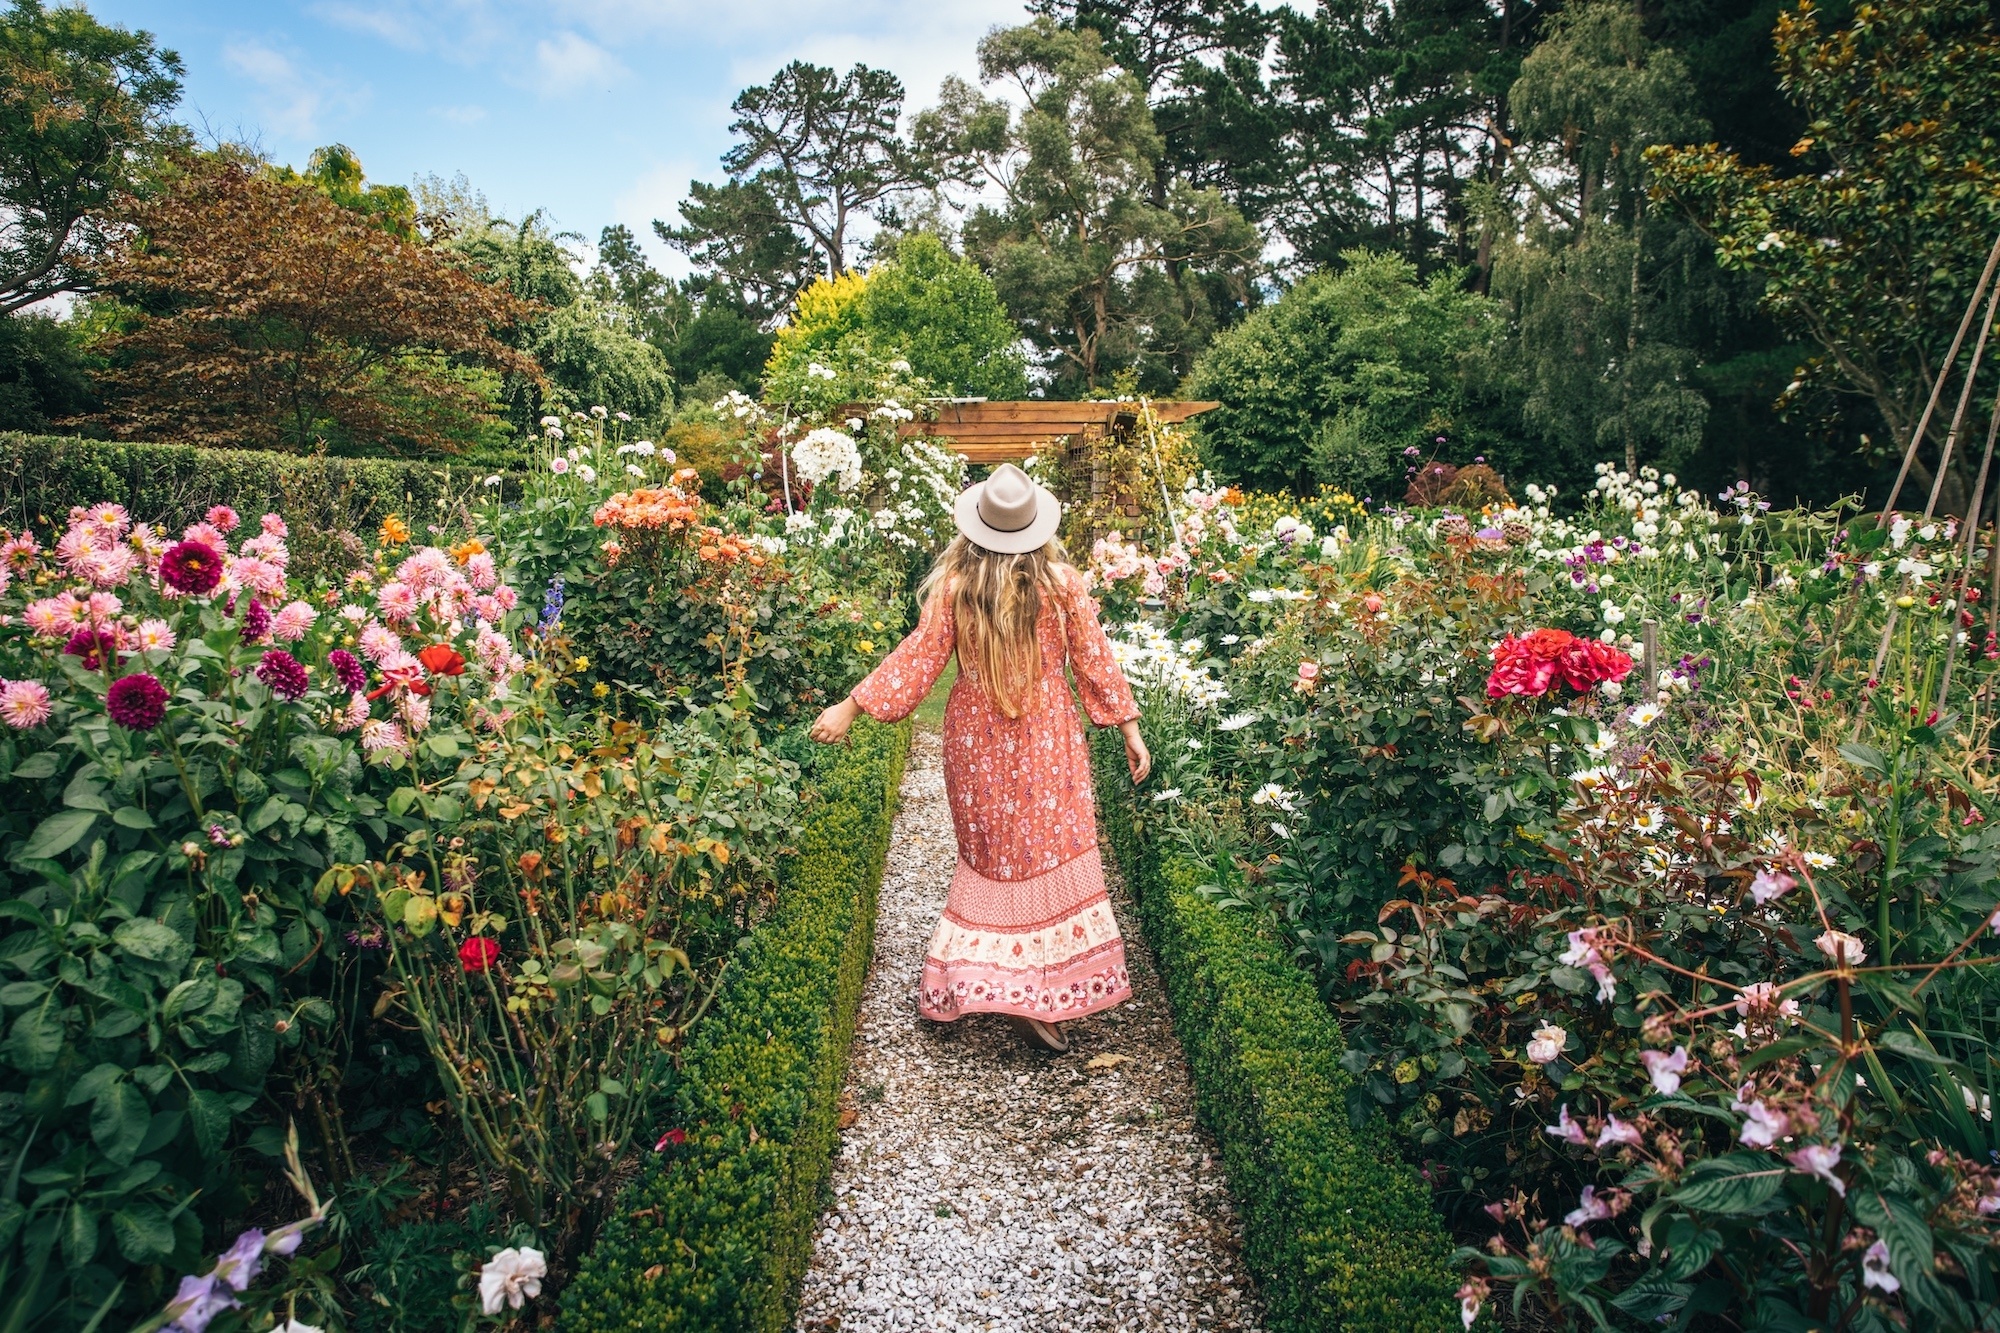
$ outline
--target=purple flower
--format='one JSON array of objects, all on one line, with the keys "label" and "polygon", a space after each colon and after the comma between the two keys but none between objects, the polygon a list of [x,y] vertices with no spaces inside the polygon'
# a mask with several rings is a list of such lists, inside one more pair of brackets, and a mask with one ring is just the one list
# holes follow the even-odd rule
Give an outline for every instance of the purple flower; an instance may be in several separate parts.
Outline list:
[{"label": "purple flower", "polygon": [[96,672],[108,661],[116,663],[118,642],[116,634],[104,630],[84,628],[75,631],[64,645],[64,655],[80,658],[85,669]]},{"label": "purple flower", "polygon": [[161,580],[174,590],[184,594],[203,595],[213,592],[221,581],[224,561],[222,553],[206,543],[191,540],[180,542],[166,552],[162,559],[159,573]]},{"label": "purple flower", "polygon": [[355,656],[344,649],[335,649],[328,653],[327,661],[343,691],[349,694],[364,692],[367,684],[367,673]]},{"label": "purple flower", "polygon": [[143,672],[120,678],[111,685],[106,698],[107,712],[112,721],[127,729],[135,731],[150,731],[164,720],[169,697],[164,687],[154,676]]},{"label": "purple flower", "polygon": [[268,634],[271,623],[271,616],[269,612],[257,598],[251,597],[243,613],[241,625],[241,633],[244,640],[250,642],[259,642]]},{"label": "purple flower", "polygon": [[1796,887],[1796,879],[1781,871],[1762,870],[1754,877],[1749,890],[1754,902],[1760,906],[1781,897]]},{"label": "purple flower", "polygon": [[218,1276],[212,1272],[201,1276],[187,1276],[182,1279],[175,1297],[166,1310],[173,1318],[167,1328],[184,1333],[204,1333],[208,1325],[219,1314],[240,1304],[229,1290],[218,1290]]},{"label": "purple flower", "polygon": [[1608,1116],[1594,1146],[1599,1151],[1622,1145],[1643,1146],[1643,1136],[1636,1127],[1620,1120],[1615,1115]]},{"label": "purple flower", "polygon": [[252,1228],[240,1234],[234,1243],[219,1258],[215,1271],[236,1292],[246,1291],[261,1271],[265,1237],[261,1230]]},{"label": "purple flower", "polygon": [[257,678],[279,696],[294,702],[305,694],[309,686],[307,669],[289,653],[280,649],[273,649],[264,653],[255,671]]},{"label": "purple flower", "polygon": [[1732,1109],[1744,1112],[1746,1119],[1739,1131],[1739,1138],[1743,1146],[1769,1148],[1789,1132],[1789,1118],[1781,1111],[1760,1100],[1747,1102],[1739,1099],[1732,1104]]},{"label": "purple flower", "polygon": [[221,824],[212,824],[207,831],[208,838],[213,845],[224,847],[228,846],[230,842],[230,835],[227,829]]}]

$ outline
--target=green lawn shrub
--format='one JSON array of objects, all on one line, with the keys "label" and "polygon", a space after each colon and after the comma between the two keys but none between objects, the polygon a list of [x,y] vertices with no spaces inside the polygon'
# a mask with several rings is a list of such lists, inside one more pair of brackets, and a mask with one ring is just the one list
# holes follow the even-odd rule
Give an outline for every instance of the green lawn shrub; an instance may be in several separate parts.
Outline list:
[{"label": "green lawn shrub", "polygon": [[478,492],[484,477],[479,469],[447,459],[425,460],[336,458],[247,450],[218,450],[181,444],[115,442],[0,432],[0,528],[33,527],[42,534],[65,525],[70,507],[112,501],[177,535],[181,528],[200,519],[212,505],[225,504],[252,518],[269,510],[281,513],[288,520],[294,569],[306,573],[350,568],[364,548],[350,537],[367,538],[386,516],[399,513],[419,535]]},{"label": "green lawn shrub", "polygon": [[879,726],[864,720],[856,727],[851,750],[832,752],[808,785],[820,797],[805,821],[775,909],[737,948],[712,1011],[698,1030],[674,1097],[661,1111],[658,1134],[679,1130],[686,1138],[651,1155],[565,1293],[560,1327],[570,1333],[754,1330],[765,1333],[789,1328],[837,1145],[839,1107],[858,1004],[872,952],[877,897],[910,730],[908,724]]},{"label": "green lawn shrub", "polygon": [[1421,1181],[1401,1159],[1381,1118],[1354,1130],[1346,1106],[1351,1076],[1338,1066],[1343,1046],[1338,1022],[1282,945],[1260,935],[1248,913],[1223,910],[1196,891],[1205,870],[1146,837],[1138,821],[1117,732],[1096,732],[1097,786],[1108,845],[1134,891],[1144,931],[1155,952],[1196,1088],[1199,1114],[1221,1144],[1227,1178],[1243,1221],[1246,1261],[1267,1304],[1267,1327],[1275,1333],[1444,1333],[1459,1326],[1449,1239]]}]

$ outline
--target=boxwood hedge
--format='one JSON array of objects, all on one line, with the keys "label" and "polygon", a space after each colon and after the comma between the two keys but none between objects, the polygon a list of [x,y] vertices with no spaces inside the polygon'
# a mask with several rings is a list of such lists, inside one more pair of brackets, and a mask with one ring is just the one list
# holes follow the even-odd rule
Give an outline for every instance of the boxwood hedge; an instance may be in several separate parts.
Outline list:
[{"label": "boxwood hedge", "polygon": [[0,528],[62,526],[72,506],[115,500],[136,517],[166,524],[174,531],[201,518],[212,505],[226,504],[251,517],[271,509],[284,514],[291,528],[294,563],[310,573],[320,565],[343,570],[353,554],[341,548],[342,533],[367,534],[393,512],[418,529],[480,489],[481,471],[450,460],[414,460],[305,456],[263,451],[201,448],[183,444],[115,442],[0,432]]},{"label": "boxwood hedge", "polygon": [[838,1113],[858,1003],[872,952],[877,897],[910,727],[858,722],[851,750],[837,752],[813,785],[821,798],[804,826],[776,908],[737,948],[713,1010],[698,1031],[661,1128],[683,1130],[686,1140],[657,1152],[627,1191],[564,1296],[560,1327],[568,1333],[660,1333],[665,1330],[777,1330],[789,1328],[825,1194],[838,1134]]},{"label": "boxwood hedge", "polygon": [[1220,909],[1196,891],[1204,870],[1144,835],[1115,731],[1096,735],[1097,787],[1106,840],[1134,892],[1143,928],[1157,957],[1196,1087],[1198,1111],[1221,1145],[1226,1174],[1244,1224],[1246,1261],[1267,1304],[1267,1327],[1277,1333],[1454,1331],[1459,1325],[1447,1234],[1419,1179],[1402,1161],[1381,1120],[1357,1132],[1348,1117],[1340,1025],[1282,946],[1258,934],[1247,915]]}]

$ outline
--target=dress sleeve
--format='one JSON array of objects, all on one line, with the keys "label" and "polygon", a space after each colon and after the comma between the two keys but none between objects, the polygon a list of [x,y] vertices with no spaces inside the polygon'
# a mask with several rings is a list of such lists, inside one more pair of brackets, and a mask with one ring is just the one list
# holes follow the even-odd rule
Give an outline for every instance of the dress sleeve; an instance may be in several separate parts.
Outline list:
[{"label": "dress sleeve", "polygon": [[1114,655],[1112,646],[1098,620],[1096,605],[1078,575],[1063,574],[1063,617],[1069,658],[1085,709],[1092,722],[1099,727],[1113,726],[1138,718],[1139,711],[1130,688]]},{"label": "dress sleeve", "polygon": [[942,589],[925,603],[917,627],[851,692],[851,699],[873,718],[885,722],[896,722],[908,716],[928,697],[955,649],[955,630],[951,596]]}]

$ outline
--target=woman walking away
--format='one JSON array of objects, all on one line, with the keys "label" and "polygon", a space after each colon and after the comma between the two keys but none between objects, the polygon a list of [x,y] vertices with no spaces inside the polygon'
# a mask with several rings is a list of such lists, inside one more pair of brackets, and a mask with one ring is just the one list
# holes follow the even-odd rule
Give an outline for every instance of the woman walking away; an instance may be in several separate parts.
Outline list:
[{"label": "woman walking away", "polygon": [[958,861],[943,915],[927,948],[918,1009],[939,1023],[977,1012],[1002,1012],[1033,1041],[1057,1053],[1068,1051],[1059,1023],[1118,1004],[1131,994],[1122,940],[1109,903],[1096,838],[1089,752],[1064,673],[1070,666],[1092,723],[1121,728],[1133,781],[1143,781],[1151,760],[1136,723],[1137,710],[1078,570],[1068,563],[1055,536],[1062,510],[1056,497],[1009,463],[958,498],[955,517],[959,531],[921,588],[920,624],[848,697],[819,716],[811,735],[823,744],[841,740],[861,710],[884,722],[905,718],[924,700],[955,651],[961,668],[948,698],[943,729],[945,781],[957,839]]}]

